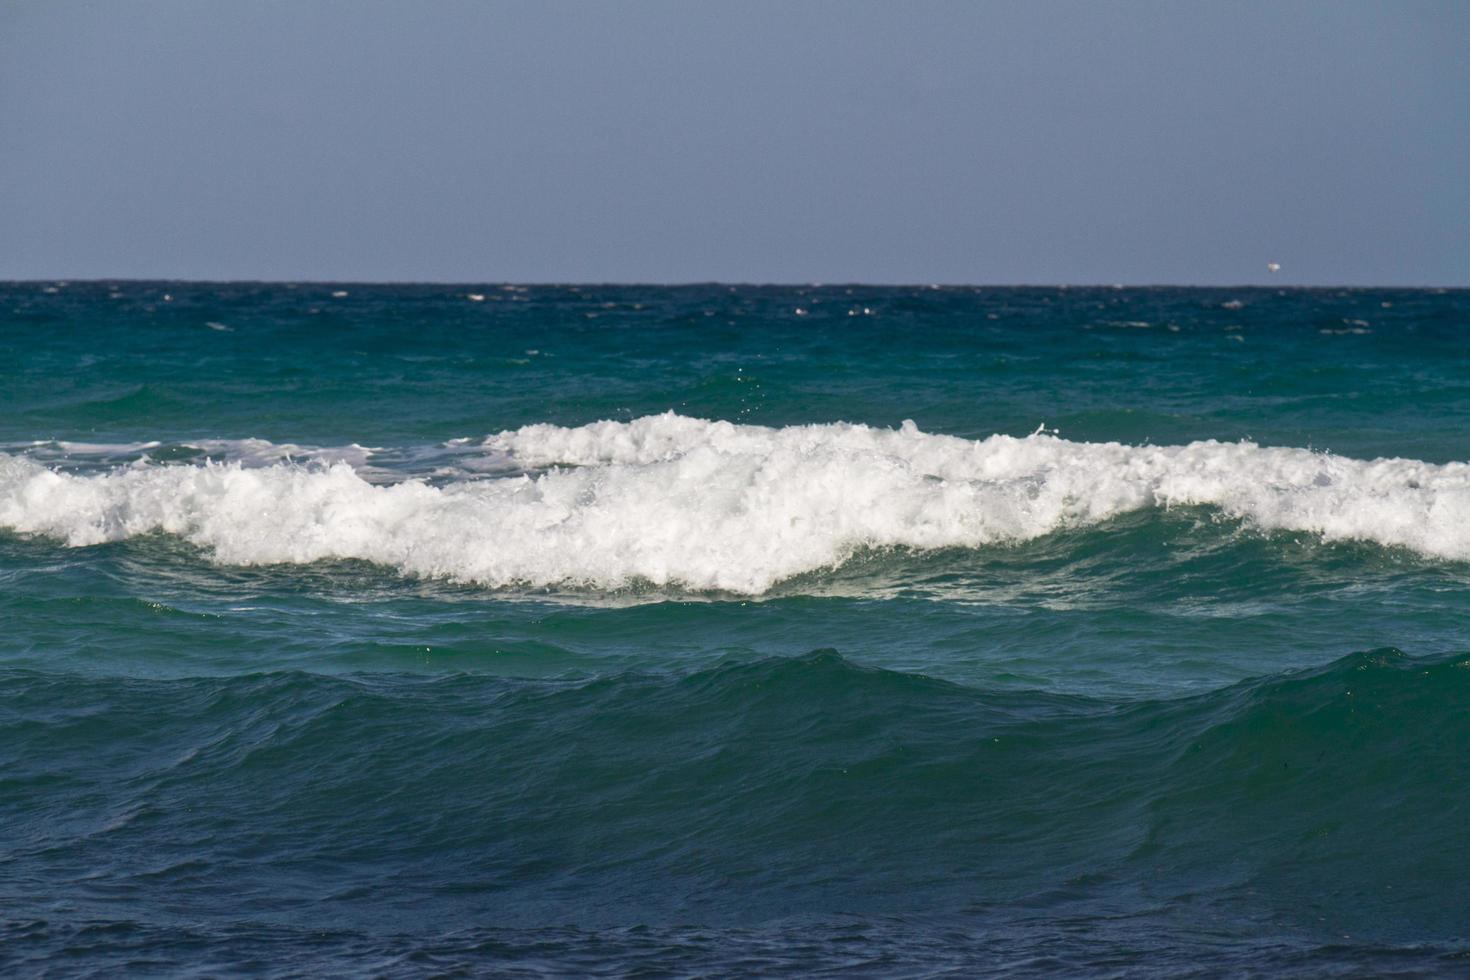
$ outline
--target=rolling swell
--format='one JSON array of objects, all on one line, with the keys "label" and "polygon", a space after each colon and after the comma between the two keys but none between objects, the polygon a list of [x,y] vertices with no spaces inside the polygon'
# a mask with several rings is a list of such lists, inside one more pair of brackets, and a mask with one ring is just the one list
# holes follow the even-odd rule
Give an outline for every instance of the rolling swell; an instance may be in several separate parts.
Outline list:
[{"label": "rolling swell", "polygon": [[145,932],[181,921],[266,933],[307,916],[323,929],[442,936],[492,921],[507,929],[552,921],[591,931],[697,923],[739,930],[798,916],[955,916],[995,938],[1033,903],[1099,941],[1124,941],[1139,917],[1244,938],[1266,922],[1321,941],[1463,943],[1470,888],[1461,872],[1470,854],[1463,827],[1470,800],[1462,753],[1470,741],[1470,658],[1421,660],[1385,649],[1351,656],[1319,669],[1265,678],[1185,699],[1121,701],[962,687],[911,674],[857,667],[829,651],[674,675],[624,674],[577,684],[456,676],[270,674],[157,681],[8,670],[0,687],[0,811],[8,831],[5,859],[27,870],[3,885],[12,920],[46,920],[47,908],[68,907],[71,920],[126,921]]},{"label": "rolling swell", "polygon": [[529,975],[1464,975],[1470,938],[1464,883],[1464,626],[1470,605],[1466,291],[310,285],[147,283],[0,284],[0,360],[0,902],[0,974]]}]

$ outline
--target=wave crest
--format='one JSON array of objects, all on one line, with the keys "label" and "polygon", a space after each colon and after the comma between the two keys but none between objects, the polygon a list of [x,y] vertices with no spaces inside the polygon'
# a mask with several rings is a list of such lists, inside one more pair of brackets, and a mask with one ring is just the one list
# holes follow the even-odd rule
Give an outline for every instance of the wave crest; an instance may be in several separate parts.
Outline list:
[{"label": "wave crest", "polygon": [[979,441],[920,432],[910,421],[897,430],[842,423],[771,428],[667,415],[574,427],[534,425],[488,437],[484,455],[527,471],[519,475],[432,485],[417,479],[387,485],[371,482],[348,463],[140,465],[92,475],[60,473],[33,460],[0,454],[0,526],[84,546],[162,530],[188,540],[229,564],[303,563],[326,559],[361,559],[421,575],[488,585],[622,587],[638,582],[756,594],[792,576],[838,565],[860,549],[896,547],[924,550],[1022,541],[1147,507],[1208,506],[1261,528],[1315,533],[1325,540],[1363,540],[1448,560],[1470,559],[1470,465],[1398,459],[1358,460],[1307,450],[1207,441],[1172,447],[1072,442],[1039,432],[1024,438],[996,435]]}]

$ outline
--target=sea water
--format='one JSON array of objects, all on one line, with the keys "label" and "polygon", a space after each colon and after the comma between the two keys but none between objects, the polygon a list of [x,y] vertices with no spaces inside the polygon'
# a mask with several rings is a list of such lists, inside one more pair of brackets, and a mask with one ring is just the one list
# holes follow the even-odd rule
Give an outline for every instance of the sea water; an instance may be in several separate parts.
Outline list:
[{"label": "sea water", "polygon": [[1162,975],[1236,973],[1459,975],[1470,965],[1470,291],[1423,290],[46,283],[0,284],[0,967],[17,973],[506,974]]}]

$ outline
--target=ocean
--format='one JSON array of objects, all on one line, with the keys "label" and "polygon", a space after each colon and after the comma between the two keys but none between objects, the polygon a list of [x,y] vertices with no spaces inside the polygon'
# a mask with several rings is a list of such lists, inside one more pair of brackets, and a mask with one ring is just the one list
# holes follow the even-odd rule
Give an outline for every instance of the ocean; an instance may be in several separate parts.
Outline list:
[{"label": "ocean", "polygon": [[224,284],[126,281],[0,283],[0,969],[8,975],[204,975],[1465,976],[1470,959],[1470,290],[1291,289]]}]

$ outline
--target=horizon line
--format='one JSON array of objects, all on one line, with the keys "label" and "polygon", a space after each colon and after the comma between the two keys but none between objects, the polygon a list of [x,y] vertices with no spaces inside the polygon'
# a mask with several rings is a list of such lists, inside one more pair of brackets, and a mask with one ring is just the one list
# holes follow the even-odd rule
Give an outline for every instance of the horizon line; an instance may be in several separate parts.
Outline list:
[{"label": "horizon line", "polygon": [[816,281],[692,280],[666,281],[632,280],[390,279],[286,279],[251,277],[231,278],[109,277],[55,277],[0,278],[0,286],[28,285],[117,284],[337,286],[385,287],[400,286],[578,288],[684,288],[703,287],[787,289],[794,288],[848,288],[937,290],[960,289],[1150,289],[1419,290],[1470,291],[1470,284],[1295,283],[1245,282],[1215,284],[1170,282],[1131,283],[1085,282],[934,282]]}]

